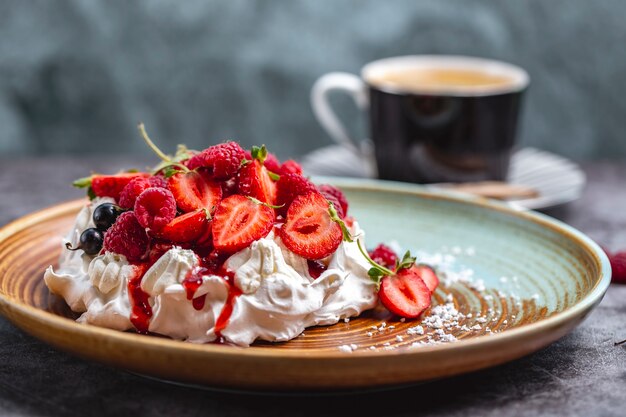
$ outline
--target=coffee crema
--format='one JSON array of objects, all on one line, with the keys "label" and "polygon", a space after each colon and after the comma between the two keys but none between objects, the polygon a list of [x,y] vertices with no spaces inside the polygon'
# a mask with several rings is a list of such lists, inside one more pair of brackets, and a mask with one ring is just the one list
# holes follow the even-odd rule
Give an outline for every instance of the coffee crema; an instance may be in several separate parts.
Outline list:
[{"label": "coffee crema", "polygon": [[510,75],[491,73],[483,70],[448,68],[408,68],[402,69],[389,70],[379,74],[373,74],[368,77],[367,81],[371,84],[378,87],[387,87],[399,90],[415,91],[419,92],[426,91],[432,92],[449,90],[470,91],[486,91],[502,89],[512,85],[516,80]]}]

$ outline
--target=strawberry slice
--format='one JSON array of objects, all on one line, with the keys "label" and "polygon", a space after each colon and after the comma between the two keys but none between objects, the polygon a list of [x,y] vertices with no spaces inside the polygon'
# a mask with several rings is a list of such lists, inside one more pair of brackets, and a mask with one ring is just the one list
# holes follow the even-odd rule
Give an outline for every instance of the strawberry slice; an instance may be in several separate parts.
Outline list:
[{"label": "strawberry slice", "polygon": [[139,177],[148,178],[150,174],[142,173],[120,173],[122,174],[110,175],[94,175],[91,179],[91,186],[95,195],[99,197],[111,197],[118,200],[121,192],[132,179]]},{"label": "strawberry slice", "polygon": [[241,195],[233,195],[221,201],[215,213],[212,223],[213,245],[216,250],[224,252],[233,253],[247,247],[253,242],[266,236],[272,229],[274,224],[275,216],[274,210],[266,205],[255,203],[248,198]]},{"label": "strawberry slice", "polygon": [[399,316],[407,318],[416,318],[431,305],[431,292],[426,284],[414,268],[408,269],[401,269],[396,275],[386,276],[382,278],[379,293],[379,298],[384,306],[391,312]]},{"label": "strawberry slice", "polygon": [[208,215],[205,209],[199,209],[199,210],[187,213],[177,217],[171,221],[162,229],[158,233],[158,237],[176,243],[186,243],[196,241],[205,234],[209,224]]},{"label": "strawberry slice", "polygon": [[342,232],[340,226],[330,218],[329,205],[325,197],[317,192],[309,192],[295,198],[289,207],[285,223],[279,233],[283,242],[288,249],[298,255],[311,260],[321,259],[328,256],[334,252],[342,241]]},{"label": "strawberry slice", "polygon": [[218,204],[222,196],[222,189],[220,184],[210,179],[209,175],[205,172],[190,171],[185,173],[181,172],[176,174],[169,178],[168,182],[168,186],[175,198],[178,208],[184,212],[192,212],[202,208],[212,211],[214,207]]},{"label": "strawberry slice", "polygon": [[422,264],[418,265],[415,265],[411,268],[417,273],[424,282],[428,288],[431,293],[433,293],[439,284],[439,280],[434,269],[427,265]]},{"label": "strawberry slice", "polygon": [[269,175],[268,170],[259,160],[255,159],[240,169],[238,176],[238,189],[239,193],[245,195],[253,197],[261,201],[274,206],[276,202],[277,189],[276,184]]}]

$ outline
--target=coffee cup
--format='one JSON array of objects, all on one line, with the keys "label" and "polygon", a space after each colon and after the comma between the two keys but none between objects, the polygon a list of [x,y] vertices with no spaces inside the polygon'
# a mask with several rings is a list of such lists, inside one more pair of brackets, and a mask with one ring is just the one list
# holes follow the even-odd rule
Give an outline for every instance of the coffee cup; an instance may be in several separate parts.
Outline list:
[{"label": "coffee cup", "polygon": [[368,115],[373,152],[379,179],[424,183],[505,180],[512,150],[516,140],[517,126],[523,95],[529,84],[529,76],[524,69],[504,62],[474,57],[437,55],[415,55],[382,59],[369,63],[362,68],[360,77],[349,73],[334,72],[325,75],[316,81],[311,92],[311,104],[318,121],[334,141],[353,152],[365,153],[367,142],[354,140],[332,109],[328,100],[330,92],[341,91],[349,94],[359,108]]}]

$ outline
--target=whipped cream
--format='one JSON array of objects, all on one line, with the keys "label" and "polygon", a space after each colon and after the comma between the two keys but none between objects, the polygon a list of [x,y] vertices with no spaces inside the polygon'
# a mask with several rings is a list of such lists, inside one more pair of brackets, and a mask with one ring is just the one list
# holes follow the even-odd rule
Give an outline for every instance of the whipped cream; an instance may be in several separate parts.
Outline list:
[{"label": "whipped cream", "polygon": [[[328,268],[316,279],[310,276],[307,261],[287,249],[278,237],[272,231],[268,236],[252,243],[249,247],[234,254],[225,261],[225,268],[234,274],[233,283],[238,294],[231,299],[232,310],[224,328],[216,330],[216,324],[229,299],[229,292],[234,290],[224,277],[211,274],[201,274],[193,299],[204,298],[201,304],[192,303],[183,282],[191,271],[198,271],[200,261],[193,251],[174,247],[161,256],[143,275],[140,288],[147,294],[152,310],[148,331],[195,343],[205,343],[217,340],[221,336],[225,342],[247,347],[256,340],[275,342],[294,339],[308,326],[333,324],[343,319],[356,316],[377,304],[377,287],[367,274],[369,265],[359,250],[356,242],[342,242],[334,254],[323,260]],[[45,271],[44,279],[51,292],[63,297],[73,311],[83,313],[77,321],[120,330],[134,329],[131,321],[132,307],[128,291],[128,282],[143,269],[129,263],[124,256],[107,252],[97,256],[89,256],[80,251],[69,251],[64,248],[55,271],[51,266]],[[93,208],[112,199],[95,199],[81,210],[66,240],[76,245],[83,230],[94,226],[92,220]],[[350,232],[363,240],[364,233],[355,221]]]}]

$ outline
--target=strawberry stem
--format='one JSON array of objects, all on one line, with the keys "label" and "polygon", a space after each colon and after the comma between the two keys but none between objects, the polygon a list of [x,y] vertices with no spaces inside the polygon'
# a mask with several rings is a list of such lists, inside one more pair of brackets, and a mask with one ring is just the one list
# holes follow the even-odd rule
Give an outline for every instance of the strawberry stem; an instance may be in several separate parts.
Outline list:
[{"label": "strawberry stem", "polygon": [[251,151],[251,155],[253,159],[257,159],[262,165],[267,157],[268,153],[266,146],[264,144],[260,147],[254,146],[252,146]]},{"label": "strawberry stem", "polygon": [[144,123],[139,123],[138,129],[142,137],[145,142],[153,151],[157,156],[165,162],[170,162],[173,160],[169,156],[163,153],[154,143],[149,137],[146,131]]}]

